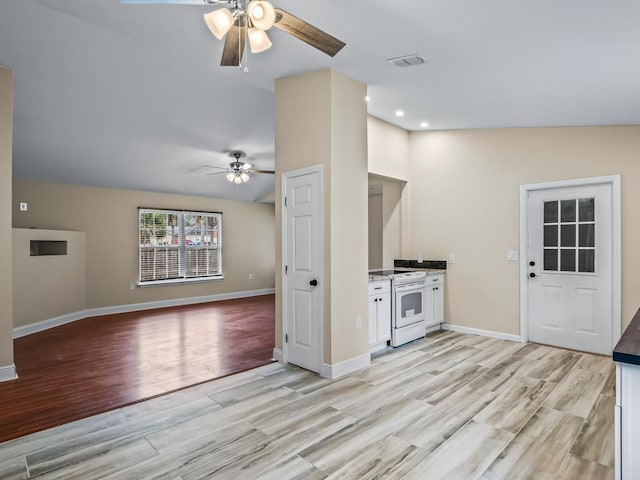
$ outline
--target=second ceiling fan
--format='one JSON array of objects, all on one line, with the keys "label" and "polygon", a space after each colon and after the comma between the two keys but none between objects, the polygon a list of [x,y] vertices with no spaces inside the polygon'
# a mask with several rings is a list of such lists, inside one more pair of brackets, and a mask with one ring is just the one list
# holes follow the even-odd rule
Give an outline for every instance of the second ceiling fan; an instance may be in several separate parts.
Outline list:
[{"label": "second ceiling fan", "polygon": [[303,20],[279,8],[273,6],[270,2],[261,0],[121,0],[122,3],[131,4],[167,3],[189,5],[228,5],[228,8],[220,8],[204,15],[205,22],[214,36],[219,39],[226,37],[221,60],[221,66],[240,66],[246,45],[247,39],[252,53],[261,53],[270,48],[272,44],[266,33],[270,28],[275,27],[293,36],[332,57],[336,55],[346,44],[338,39]]}]

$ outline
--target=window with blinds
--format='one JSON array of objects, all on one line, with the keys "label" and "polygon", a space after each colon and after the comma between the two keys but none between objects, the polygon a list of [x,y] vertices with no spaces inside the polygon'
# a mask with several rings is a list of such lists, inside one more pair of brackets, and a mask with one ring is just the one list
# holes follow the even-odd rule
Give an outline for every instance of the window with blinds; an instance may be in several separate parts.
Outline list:
[{"label": "window with blinds", "polygon": [[222,278],[221,246],[221,226],[222,214],[216,213],[177,211],[139,208],[139,265],[140,283],[188,280],[204,278]]}]

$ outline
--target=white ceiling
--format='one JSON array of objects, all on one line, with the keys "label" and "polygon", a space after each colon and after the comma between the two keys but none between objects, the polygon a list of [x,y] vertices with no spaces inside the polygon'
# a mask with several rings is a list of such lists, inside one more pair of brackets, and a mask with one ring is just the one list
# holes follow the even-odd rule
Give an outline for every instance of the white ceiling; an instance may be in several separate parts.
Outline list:
[{"label": "white ceiling", "polygon": [[[274,169],[274,78],[330,67],[369,85],[369,113],[410,130],[419,130],[420,121],[428,121],[431,129],[580,125],[640,124],[640,3],[636,0],[433,0],[394,2],[379,0],[278,0],[273,3],[344,40],[348,45],[333,59],[276,29],[269,31],[274,47],[262,54],[249,56],[249,73],[218,65],[223,43],[212,37],[201,17],[213,7],[162,5],[121,5],[118,0],[1,0],[0,5],[0,63],[15,69],[14,176],[18,178],[201,195],[256,201],[274,189],[273,176],[257,174],[247,185],[230,185],[222,175],[206,176],[203,164],[227,166],[229,149],[244,149],[260,169]],[[385,59],[415,53],[425,57],[427,64],[408,68],[392,67]],[[393,114],[398,108],[407,112],[402,119]]]}]

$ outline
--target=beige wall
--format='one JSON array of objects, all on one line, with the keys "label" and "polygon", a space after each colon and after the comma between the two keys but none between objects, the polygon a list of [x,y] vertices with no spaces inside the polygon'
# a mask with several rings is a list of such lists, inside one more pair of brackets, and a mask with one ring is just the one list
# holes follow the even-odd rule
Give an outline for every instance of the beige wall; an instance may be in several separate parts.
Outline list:
[{"label": "beige wall", "polygon": [[[86,309],[86,291],[85,242],[86,234],[82,232],[30,229],[13,229],[13,285],[14,327],[20,327],[73,312],[77,312]],[[67,242],[67,255],[53,256],[30,256],[30,240],[54,240]]]},{"label": "beige wall", "polygon": [[[86,232],[86,252],[87,308],[93,308],[269,288],[274,288],[274,206],[270,205],[190,196],[22,181],[14,181],[14,200],[13,223],[16,228],[34,228]],[[139,206],[154,208],[217,211],[223,212],[223,266],[224,280],[189,284],[156,286],[130,289],[130,283],[138,281],[138,253],[137,210]],[[18,211],[18,202],[29,202],[28,212]],[[250,273],[254,279],[247,279]]]},{"label": "beige wall", "polygon": [[368,164],[368,172],[377,175],[407,181],[410,176],[409,151],[409,132],[399,127],[390,124],[382,120],[369,116],[367,122]]},{"label": "beige wall", "polygon": [[411,134],[411,197],[414,244],[412,255],[422,251],[426,258],[446,258],[449,253],[457,254],[457,263],[449,266],[447,274],[446,308],[447,322],[459,325],[519,335],[519,263],[506,261],[506,250],[519,250],[519,185],[588,177],[621,174],[622,184],[622,323],[626,326],[640,305],[640,280],[636,273],[640,267],[640,224],[637,217],[640,194],[637,184],[640,179],[640,126],[626,127],[544,128],[422,132]]},{"label": "beige wall", "polygon": [[403,183],[397,181],[383,180],[382,208],[383,234],[383,267],[393,267],[395,259],[402,258],[402,214],[403,216],[402,201]]},{"label": "beige wall", "polygon": [[382,193],[368,196],[368,243],[369,269],[379,269],[383,267],[383,235],[382,206],[383,208]]},{"label": "beige wall", "polygon": [[[367,140],[365,86],[330,69],[276,80],[276,200],[281,198],[281,173],[313,165],[323,165],[323,308],[324,364],[333,364],[367,353],[367,274]],[[279,199],[276,203],[276,348],[282,348],[282,306],[281,301],[282,271],[282,214]],[[363,329],[354,329],[357,315],[363,318]]]},{"label": "beige wall", "polygon": [[11,226],[12,180],[12,148],[13,114],[13,79],[11,70],[0,67],[0,243],[1,247],[0,252],[0,367],[13,365],[13,351],[12,328],[13,324],[12,301],[12,231]]}]

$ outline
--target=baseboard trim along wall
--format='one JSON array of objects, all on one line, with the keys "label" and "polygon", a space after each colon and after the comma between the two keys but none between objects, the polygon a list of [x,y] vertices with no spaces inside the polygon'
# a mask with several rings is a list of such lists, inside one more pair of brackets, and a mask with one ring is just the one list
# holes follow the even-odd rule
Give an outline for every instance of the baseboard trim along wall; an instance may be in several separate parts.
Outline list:
[{"label": "baseboard trim along wall", "polygon": [[371,358],[370,353],[367,353],[339,363],[331,365],[329,364],[323,364],[321,376],[326,378],[333,379],[339,378],[346,375],[369,366],[371,362]]},{"label": "baseboard trim along wall", "polygon": [[4,366],[0,367],[0,382],[3,382],[17,379],[18,377],[16,371],[15,365],[13,363],[12,365]]},{"label": "baseboard trim along wall", "polygon": [[275,348],[274,347],[272,355],[272,359],[278,362],[283,362],[283,353],[281,349]]},{"label": "baseboard trim along wall", "polygon": [[516,342],[520,343],[522,341],[520,335],[509,334],[498,332],[455,325],[443,323],[441,326],[442,329],[466,334],[470,334],[488,337],[510,341]]},{"label": "baseboard trim along wall", "polygon": [[203,296],[172,299],[150,302],[104,307],[93,308],[67,314],[28,325],[17,327],[13,329],[13,339],[20,338],[30,334],[35,333],[90,317],[162,308],[213,302],[218,301],[272,294],[276,292],[274,288],[225,293]]}]

